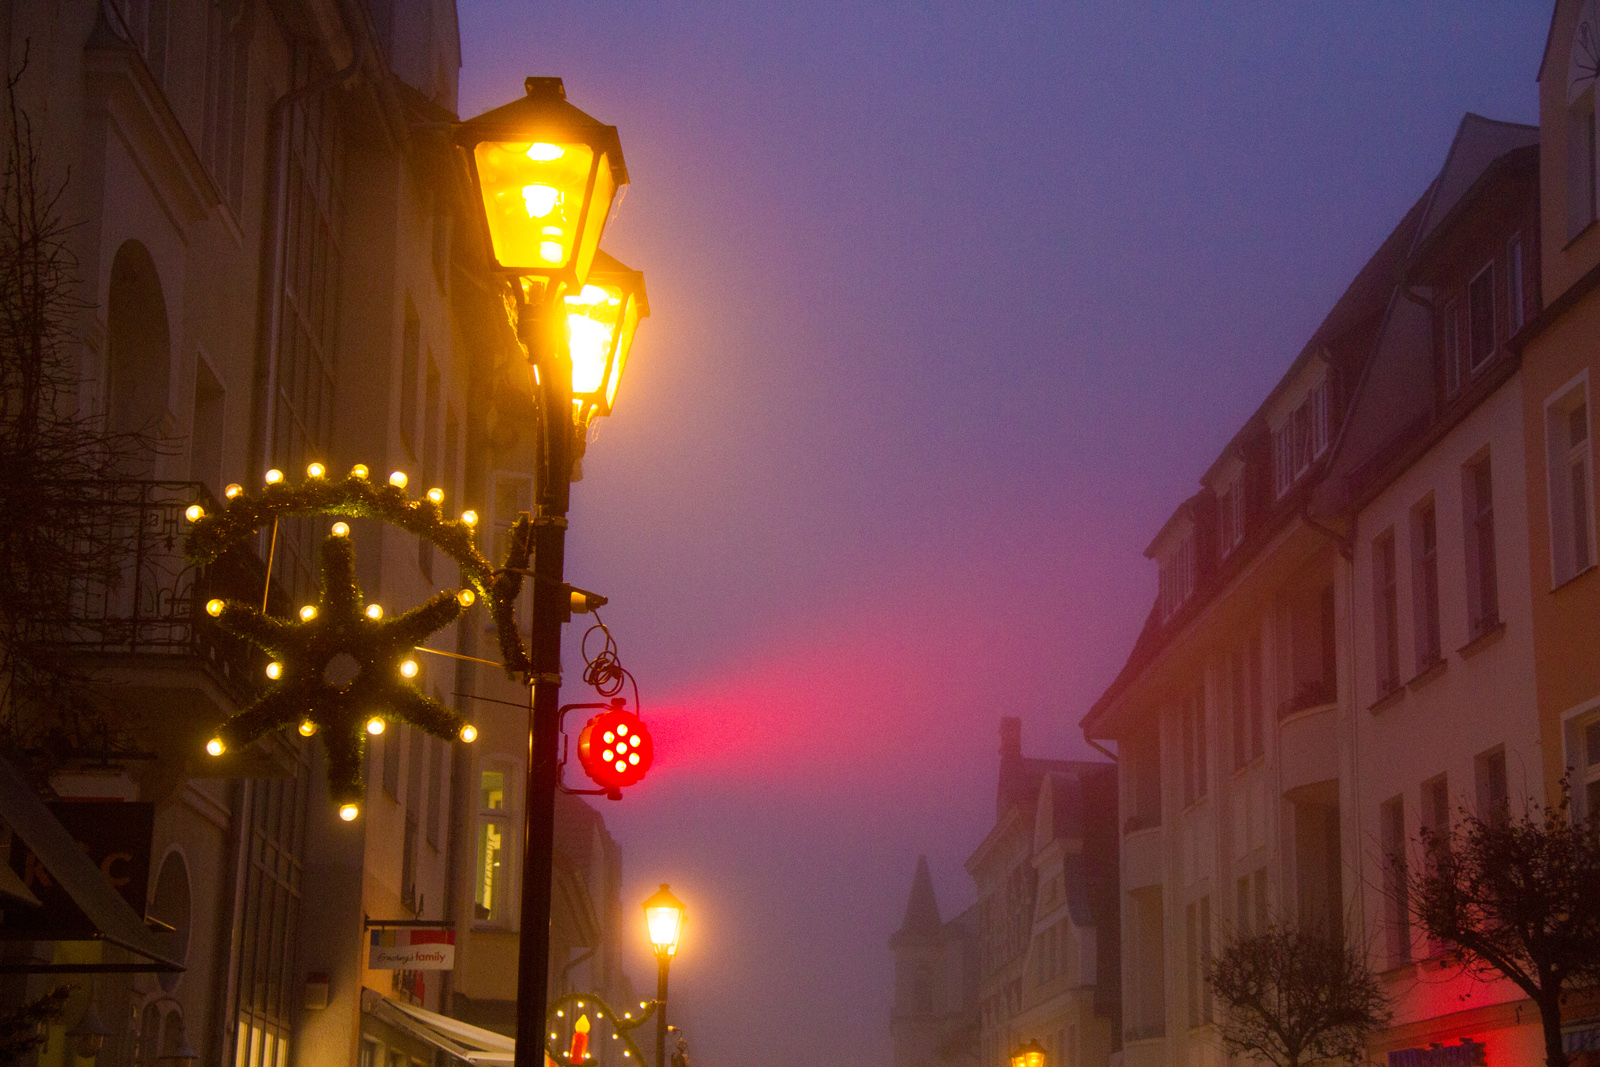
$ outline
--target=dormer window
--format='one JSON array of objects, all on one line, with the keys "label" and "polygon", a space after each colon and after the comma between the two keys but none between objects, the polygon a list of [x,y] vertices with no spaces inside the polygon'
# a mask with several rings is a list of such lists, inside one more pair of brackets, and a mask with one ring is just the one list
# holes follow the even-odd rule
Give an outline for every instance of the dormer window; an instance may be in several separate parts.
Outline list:
[{"label": "dormer window", "polygon": [[1236,473],[1217,493],[1219,530],[1218,550],[1220,558],[1226,558],[1236,546],[1242,542],[1244,535],[1244,498],[1242,473]]},{"label": "dormer window", "polygon": [[1276,497],[1282,497],[1323,453],[1329,444],[1329,423],[1327,381],[1324,377],[1311,387],[1302,401],[1273,430],[1274,481]]},{"label": "dormer window", "polygon": [[1160,556],[1159,571],[1159,600],[1161,620],[1165,623],[1194,592],[1196,572],[1195,539],[1192,528],[1174,540],[1168,550]]}]

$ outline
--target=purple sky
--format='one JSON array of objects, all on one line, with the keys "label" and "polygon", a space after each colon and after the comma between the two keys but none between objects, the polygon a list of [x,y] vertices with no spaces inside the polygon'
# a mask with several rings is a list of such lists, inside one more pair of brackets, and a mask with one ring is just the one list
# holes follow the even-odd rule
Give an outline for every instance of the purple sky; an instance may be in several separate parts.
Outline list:
[{"label": "purple sky", "polygon": [[[1536,75],[1550,4],[1211,5],[1151,13],[1120,2],[995,9],[986,5],[691,5],[463,0],[463,116],[516,97],[524,74],[563,75],[571,102],[619,128],[634,183],[603,242],[647,277],[652,303],[613,417],[600,426],[574,494],[568,575],[614,600],[606,614],[660,741],[656,770],[621,803],[600,808],[623,848],[628,912],[663,880],[692,908],[673,982],[673,1015],[690,1036],[696,1067],[878,1067],[889,1062],[890,934],[899,922],[917,853],[927,852],[946,918],[973,900],[962,863],[992,823],[998,718],[1020,714],[1029,755],[1091,756],[1074,725],[1118,669],[1154,596],[1155,573],[1141,551],[1440,165],[1463,111],[1536,122]],[[642,946],[632,973],[647,984],[653,968]]]}]

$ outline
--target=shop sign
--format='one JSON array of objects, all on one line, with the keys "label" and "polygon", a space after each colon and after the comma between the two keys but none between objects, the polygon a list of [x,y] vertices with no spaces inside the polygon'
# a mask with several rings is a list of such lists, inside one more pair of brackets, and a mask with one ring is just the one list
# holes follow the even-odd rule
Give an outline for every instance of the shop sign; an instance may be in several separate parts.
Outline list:
[{"label": "shop sign", "polygon": [[405,970],[453,970],[455,943],[455,931],[452,925],[416,926],[400,928],[376,928],[370,930],[368,967],[372,969]]},{"label": "shop sign", "polygon": [[1464,1038],[1458,1046],[1447,1046],[1435,1044],[1427,1048],[1412,1048],[1393,1051],[1388,1054],[1388,1067],[1486,1067],[1485,1044]]},{"label": "shop sign", "polygon": [[[145,915],[153,826],[153,804],[117,801],[69,801],[48,804],[51,813],[138,916]],[[13,834],[8,861],[13,871],[40,902],[40,907],[5,907],[0,939],[77,940],[92,938],[99,933],[92,921],[77,906],[69,892],[19,836]]]}]

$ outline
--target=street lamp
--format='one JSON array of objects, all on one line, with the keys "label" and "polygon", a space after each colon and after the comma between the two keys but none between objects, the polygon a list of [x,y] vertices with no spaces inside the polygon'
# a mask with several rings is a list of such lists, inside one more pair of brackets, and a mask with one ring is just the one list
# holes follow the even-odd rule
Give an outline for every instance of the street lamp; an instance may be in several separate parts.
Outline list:
[{"label": "street lamp", "polygon": [[543,1067],[549,951],[555,789],[559,781],[560,631],[570,615],[570,597],[564,582],[564,544],[574,460],[581,454],[588,417],[608,414],[638,319],[647,313],[641,277],[597,250],[617,189],[629,181],[617,132],[567,102],[561,78],[529,78],[525,82],[525,97],[461,123],[454,132],[478,198],[490,269],[508,276],[517,310],[516,333],[531,359],[541,438],[537,510],[533,518],[533,583],[531,612],[529,732],[519,943],[515,1067]]},{"label": "street lamp", "polygon": [[1046,1049],[1035,1039],[1020,1046],[1011,1053],[1010,1058],[1011,1067],[1044,1067],[1046,1059]]},{"label": "street lamp", "polygon": [[671,958],[676,953],[686,919],[686,908],[671,892],[664,882],[658,890],[643,902],[648,934],[658,960],[658,986],[656,1010],[657,1034],[657,1052],[656,1067],[664,1067],[667,1036],[666,1010],[668,987],[668,976]]}]

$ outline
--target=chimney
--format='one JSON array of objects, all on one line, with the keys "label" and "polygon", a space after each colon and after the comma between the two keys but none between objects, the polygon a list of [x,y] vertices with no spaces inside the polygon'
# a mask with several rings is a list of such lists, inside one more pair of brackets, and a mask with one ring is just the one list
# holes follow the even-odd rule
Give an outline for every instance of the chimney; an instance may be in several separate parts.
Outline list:
[{"label": "chimney", "polygon": [[998,821],[1012,805],[1024,799],[1027,792],[1027,777],[1021,749],[1021,719],[1017,717],[1003,717],[1000,721],[1000,761],[997,785],[996,817]]}]

